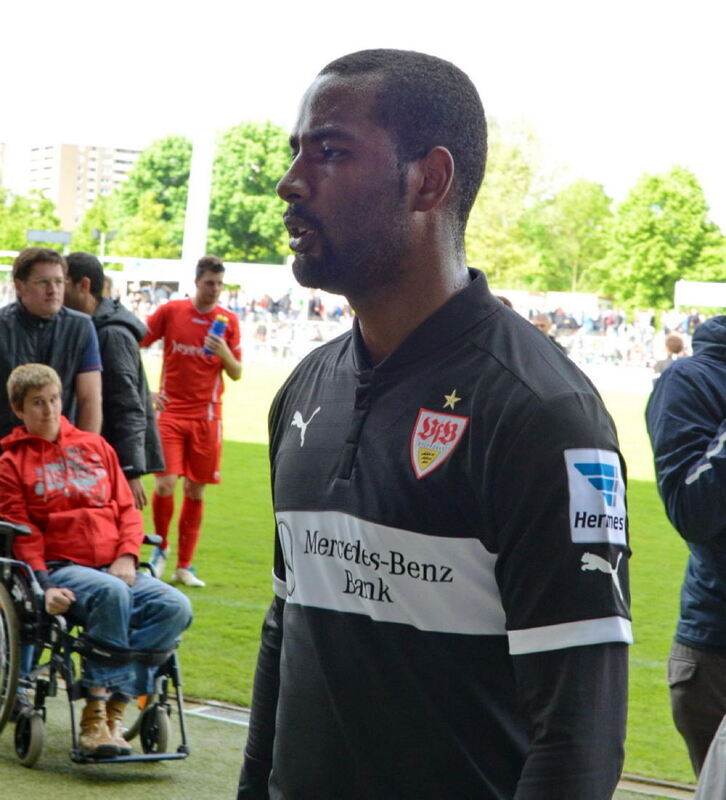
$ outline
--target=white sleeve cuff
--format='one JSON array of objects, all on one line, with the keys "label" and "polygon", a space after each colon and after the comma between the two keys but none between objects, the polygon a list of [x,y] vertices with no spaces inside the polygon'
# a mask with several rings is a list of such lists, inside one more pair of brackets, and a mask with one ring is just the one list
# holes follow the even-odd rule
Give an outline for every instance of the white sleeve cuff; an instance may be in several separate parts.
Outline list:
[{"label": "white sleeve cuff", "polygon": [[278,577],[273,570],[272,573],[272,585],[273,591],[277,597],[283,600],[287,600],[287,587],[286,582]]},{"label": "white sleeve cuff", "polygon": [[623,617],[613,616],[604,618],[591,619],[526,629],[508,631],[510,655],[517,655],[562,649],[572,647],[613,642],[633,643],[631,622]]}]

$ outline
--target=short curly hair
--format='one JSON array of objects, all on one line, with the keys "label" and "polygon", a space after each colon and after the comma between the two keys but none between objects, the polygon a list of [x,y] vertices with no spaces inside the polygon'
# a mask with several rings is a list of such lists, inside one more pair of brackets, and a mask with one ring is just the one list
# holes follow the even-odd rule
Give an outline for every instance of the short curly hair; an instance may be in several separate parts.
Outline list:
[{"label": "short curly hair", "polygon": [[373,120],[393,136],[396,143],[399,163],[406,164],[421,158],[435,146],[444,146],[452,154],[455,165],[452,210],[455,216],[457,232],[462,241],[469,215],[484,176],[487,151],[487,127],[485,113],[477,90],[470,78],[460,69],[446,60],[419,52],[390,49],[373,49],[356,52],[331,61],[318,75],[358,76],[362,75],[381,76],[381,85],[372,110]]},{"label": "short curly hair", "polygon": [[38,363],[28,363],[17,367],[11,372],[6,385],[8,397],[11,407],[22,409],[25,398],[29,390],[43,387],[50,384],[55,384],[62,392],[62,385],[58,373],[50,366]]}]

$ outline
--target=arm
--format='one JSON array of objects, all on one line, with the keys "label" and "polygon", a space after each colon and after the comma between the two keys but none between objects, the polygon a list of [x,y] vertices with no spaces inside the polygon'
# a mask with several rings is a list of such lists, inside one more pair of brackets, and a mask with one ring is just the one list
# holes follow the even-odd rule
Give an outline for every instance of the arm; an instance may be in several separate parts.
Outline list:
[{"label": "arm", "polygon": [[100,370],[77,373],[75,380],[75,388],[78,404],[77,427],[83,430],[95,433],[100,433],[102,422],[102,383]]},{"label": "arm", "polygon": [[[134,574],[140,548],[144,538],[143,525],[143,519],[140,512],[136,507],[133,494],[121,469],[115,452],[105,440],[99,438],[99,444],[103,451],[103,457],[111,488],[111,495],[116,504],[116,521],[119,533],[119,537],[116,549],[114,564],[124,557],[131,557],[133,561]],[[119,569],[113,573],[120,577],[119,571],[124,575],[129,576],[129,560],[120,561]]]},{"label": "arm", "polygon": [[213,334],[207,334],[203,346],[216,355],[220,357],[224,371],[233,380],[239,380],[242,373],[242,365],[241,361],[236,359],[224,338]]},{"label": "arm", "polygon": [[274,740],[276,711],[279,688],[279,664],[282,640],[282,619],[284,603],[279,597],[275,597],[266,615],[262,629],[261,643],[255,675],[248,736],[244,754],[244,762],[240,776],[237,796],[238,800],[268,800],[268,780],[272,767],[272,752]]},{"label": "arm", "polygon": [[233,380],[239,380],[242,373],[241,349],[239,321],[236,315],[230,315],[227,327],[222,337],[208,334],[203,345],[221,358],[224,372]]},{"label": "arm", "polygon": [[531,738],[515,800],[562,800],[585,797],[589,800],[610,800],[622,768],[627,694],[627,644],[631,639],[628,607],[627,530],[623,468],[612,423],[597,397],[573,392],[544,402],[526,401],[518,410],[513,399],[512,427],[496,440],[495,477],[491,487],[498,558],[497,572],[520,702],[528,720]]},{"label": "arm", "polygon": [[623,762],[627,697],[627,646],[622,643],[610,643],[518,656],[514,660],[519,695],[532,725],[531,745],[514,800],[568,800],[573,797],[591,800],[610,800],[619,779]]},{"label": "arm", "polygon": [[147,420],[145,398],[139,391],[140,353],[136,340],[121,326],[112,325],[101,330],[100,337],[104,367],[103,378],[103,402],[104,418],[103,433],[116,452],[123,471],[134,491],[132,482],[141,483],[137,479],[146,472],[146,453],[145,448]]},{"label": "arm", "polygon": [[102,364],[98,339],[94,324],[89,317],[88,322],[88,335],[75,377],[75,392],[78,405],[76,425],[80,429],[95,433],[100,433],[102,422],[102,388],[101,374]]},{"label": "arm", "polygon": [[147,318],[146,323],[148,330],[146,334],[138,346],[146,348],[151,344],[164,336],[164,328],[166,316],[165,306],[161,305]]},{"label": "arm", "polygon": [[13,552],[16,558],[27,562],[35,573],[42,587],[47,589],[47,566],[45,562],[45,544],[43,534],[39,527],[32,522],[27,512],[24,489],[18,471],[7,455],[0,459],[0,517],[10,522],[23,524],[28,526],[31,532],[30,536],[15,537],[13,544]]},{"label": "arm", "polygon": [[[268,780],[272,767],[272,756],[275,732],[275,724],[280,681],[279,668],[282,646],[285,585],[285,562],[279,539],[275,531],[273,583],[275,596],[264,620],[257,666],[255,674],[249,730],[239,782],[237,800],[269,800],[268,789]],[[272,404],[269,416],[269,427],[271,458],[271,477],[274,503],[274,485],[275,467],[273,454],[276,444],[275,430],[282,393],[281,389]]]},{"label": "arm", "polygon": [[670,521],[685,539],[697,543],[726,538],[726,404],[724,400],[726,385],[718,387],[711,381],[706,381],[686,362],[675,362],[657,381],[646,409],[646,422],[654,453],[658,487]]}]

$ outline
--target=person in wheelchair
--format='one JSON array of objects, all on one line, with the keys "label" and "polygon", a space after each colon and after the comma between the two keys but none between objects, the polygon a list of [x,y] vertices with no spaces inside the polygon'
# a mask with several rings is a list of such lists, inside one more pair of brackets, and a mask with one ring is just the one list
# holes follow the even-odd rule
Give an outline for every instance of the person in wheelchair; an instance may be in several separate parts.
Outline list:
[{"label": "person in wheelchair", "polygon": [[[136,568],[143,535],[142,518],[113,448],[99,435],[79,430],[61,415],[61,382],[55,370],[45,365],[31,363],[15,368],[6,383],[11,407],[24,424],[0,441],[0,518],[29,526],[32,535],[15,538],[14,556],[30,564],[45,594],[45,610],[50,614],[68,614],[73,623],[84,625],[87,637],[108,647],[124,650],[171,650],[192,619],[191,604],[183,593]],[[98,759],[130,754],[131,748],[124,738],[123,715],[128,701],[152,691],[155,669],[136,659],[121,665],[85,658],[82,679],[86,701],[81,720],[79,744],[84,754]]]}]

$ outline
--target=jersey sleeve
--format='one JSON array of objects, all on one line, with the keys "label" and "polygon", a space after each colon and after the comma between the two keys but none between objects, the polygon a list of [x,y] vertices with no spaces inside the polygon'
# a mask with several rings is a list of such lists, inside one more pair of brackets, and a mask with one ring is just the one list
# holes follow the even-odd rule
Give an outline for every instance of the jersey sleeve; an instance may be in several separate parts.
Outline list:
[{"label": "jersey sleeve", "polygon": [[140,351],[136,341],[126,329],[116,325],[111,325],[100,331],[104,349],[103,400],[104,416],[102,433],[115,450],[126,478],[135,478],[147,472],[145,446],[147,425],[145,397],[139,392]]},{"label": "jersey sleeve", "polygon": [[[263,623],[260,647],[255,674],[249,728],[238,789],[238,800],[266,800],[269,796],[267,790],[268,779],[272,766],[272,755],[275,732],[275,723],[280,682],[279,672],[283,632],[283,620],[286,592],[286,575],[284,555],[276,532],[274,539],[274,565],[272,574],[274,598]],[[283,391],[281,390],[272,403],[268,421],[269,425],[272,483],[274,488],[274,455],[277,439],[277,422]]]},{"label": "jersey sleeve", "polygon": [[518,656],[514,660],[520,703],[530,722],[530,744],[514,800],[551,800],[555,798],[586,798],[590,800],[611,800],[621,774],[624,758],[627,700],[627,645],[620,643],[608,643]]},{"label": "jersey sleeve", "polygon": [[231,352],[238,361],[242,361],[242,355],[241,340],[239,320],[235,314],[230,312],[228,324],[225,333],[225,340]]},{"label": "jersey sleeve", "polygon": [[146,323],[148,329],[146,334],[139,344],[140,347],[147,347],[164,336],[164,332],[166,323],[168,303],[160,306],[147,318]]},{"label": "jersey sleeve", "polygon": [[111,445],[99,436],[98,438],[111,485],[112,495],[116,505],[116,512],[119,535],[115,557],[126,555],[131,555],[138,560],[139,551],[144,538],[143,525],[143,519],[140,511],[136,508],[134,498],[126,478],[123,473],[117,456]]},{"label": "jersey sleeve", "polygon": [[708,393],[708,387],[704,387],[682,369],[680,364],[673,364],[658,380],[646,408],[646,422],[654,453],[658,487],[671,523],[687,541],[702,543],[718,537],[722,543],[726,540],[726,421],[723,417],[723,399],[719,401]]},{"label": "jersey sleeve", "polygon": [[505,614],[509,648],[515,672],[519,702],[529,721],[530,741],[515,800],[548,800],[554,797],[586,797],[590,800],[610,800],[622,769],[627,701],[627,646],[632,640],[629,612],[627,518],[625,500],[625,472],[611,419],[595,394],[569,394],[533,404],[523,415],[499,460],[493,495],[497,519],[499,553],[496,573]]},{"label": "jersey sleeve", "polygon": [[613,423],[596,395],[571,393],[530,404],[514,421],[518,433],[513,437],[502,434],[503,446],[494,458],[496,474],[490,500],[494,509],[498,553],[496,575],[504,608],[510,652],[515,655],[609,642],[632,642],[629,610],[627,517],[625,495],[625,467],[619,453]]},{"label": "jersey sleeve", "polygon": [[78,370],[79,373],[85,372],[98,371],[102,370],[102,364],[97,333],[94,325],[90,317],[88,321],[89,332],[79,365]]},{"label": "jersey sleeve", "polygon": [[0,518],[15,523],[27,525],[32,533],[28,536],[16,536],[13,542],[13,552],[16,558],[26,561],[34,571],[47,571],[45,560],[45,543],[43,533],[30,519],[28,514],[23,483],[15,466],[8,457],[0,459]]}]

